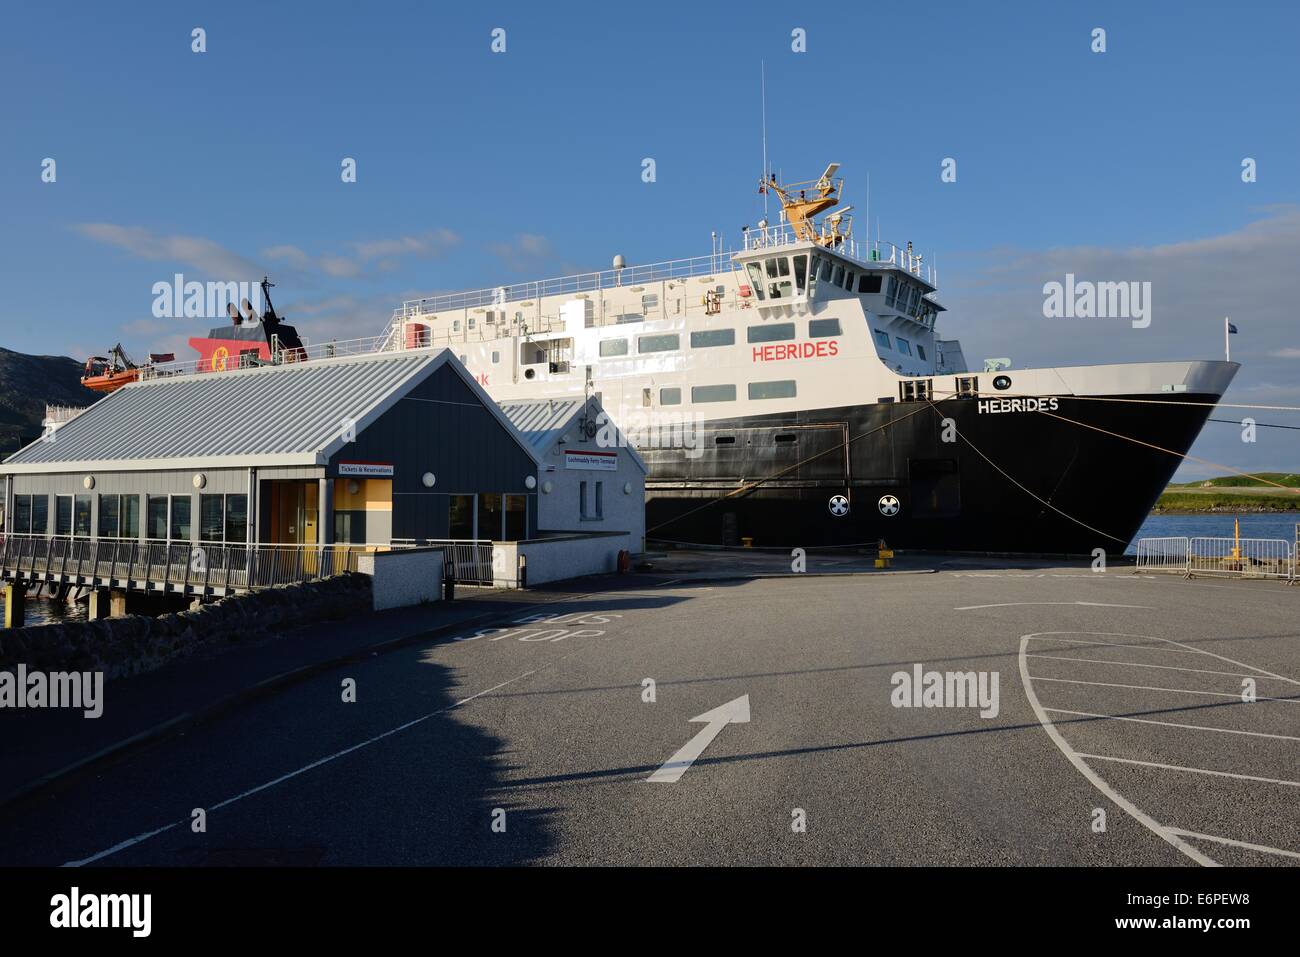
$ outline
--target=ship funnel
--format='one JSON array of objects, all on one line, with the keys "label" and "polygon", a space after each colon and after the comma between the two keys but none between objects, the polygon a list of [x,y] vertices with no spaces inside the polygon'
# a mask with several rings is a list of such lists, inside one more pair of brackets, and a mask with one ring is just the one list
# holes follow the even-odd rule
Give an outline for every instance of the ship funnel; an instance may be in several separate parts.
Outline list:
[{"label": "ship funnel", "polygon": [[242,308],[246,322],[254,322],[258,321],[260,317],[253,309],[251,304],[247,298],[244,298],[241,303]]},{"label": "ship funnel", "polygon": [[242,318],[234,302],[229,302],[227,305],[227,312],[234,325],[240,325],[242,321]]}]

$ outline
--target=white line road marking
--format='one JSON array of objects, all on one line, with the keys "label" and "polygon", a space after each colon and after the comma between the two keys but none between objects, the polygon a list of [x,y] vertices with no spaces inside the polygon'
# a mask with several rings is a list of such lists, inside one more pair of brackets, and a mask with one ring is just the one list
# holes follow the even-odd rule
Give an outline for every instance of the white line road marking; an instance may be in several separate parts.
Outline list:
[{"label": "white line road marking", "polygon": [[1055,713],[1140,723],[1185,729],[1242,735],[1300,742],[1300,737],[1242,730],[1163,721],[1126,716],[1095,713],[1048,707],[1046,711]]},{"label": "white line road marking", "polygon": [[1176,829],[1170,829],[1172,833],[1187,837],[1205,840],[1231,846],[1300,859],[1300,853],[1274,847],[1239,841],[1219,836]]},{"label": "white line road marking", "polygon": [[1216,658],[1225,662],[1249,669],[1259,674],[1300,686],[1300,680],[1286,677],[1246,663],[1176,641],[1155,636],[1123,633],[1107,633],[1063,631],[1059,632],[1045,632],[1030,634],[1029,638],[1049,637],[1062,635],[1087,634],[1097,637],[1122,637],[1152,640],[1174,645],[1183,650]]},{"label": "white line road marking", "polygon": [[1197,649],[1162,649],[1161,645],[1105,642],[1063,638],[1046,635],[1030,635],[1030,639],[1057,641],[1074,644],[1083,644],[1114,647],[1146,649],[1157,649],[1186,654],[1203,654]]},{"label": "white line road marking", "polygon": [[705,722],[706,726],[648,778],[647,782],[666,783],[676,783],[728,723],[748,723],[750,719],[749,698],[747,694],[691,719],[692,722]]},{"label": "white line road marking", "polygon": [[[1088,681],[1074,679],[1052,678],[1041,676],[1031,676],[1033,680],[1084,685],[1177,693],[1232,698],[1244,701],[1240,693],[1229,693],[1172,688]],[[1255,701],[1270,701],[1282,703],[1300,704],[1300,700],[1291,698],[1278,698],[1263,696],[1258,696]]]},{"label": "white line road marking", "polygon": [[1234,673],[1201,669],[1183,668],[1172,666],[1108,660],[1104,659],[1083,659],[1044,654],[1029,653],[1026,657],[1096,664],[1103,664],[1150,668],[1155,669],[1226,676],[1257,678],[1265,676],[1257,674]]},{"label": "white line road marking", "polygon": [[1165,770],[1170,770],[1265,783],[1296,787],[1300,787],[1300,781],[1296,781],[1281,779],[1275,779],[1236,773],[1151,762],[1134,759],[1080,753],[1080,757],[1084,758],[1142,766]]},{"label": "white line road marking", "polygon": [[1051,722],[1039,701],[1028,673],[1025,652],[1031,636],[1022,636],[1018,660],[1022,681],[1029,704],[1049,737],[1062,753],[1091,784],[1132,817],[1155,834],[1195,861],[1205,866],[1219,866],[1218,863],[1151,818],[1117,792],[1089,766],[1069,744]]},{"label": "white line road marking", "polygon": [[1154,610],[1153,606],[1102,603],[1096,602],[1075,601],[1071,602],[1013,602],[964,606],[953,609],[958,611],[1021,606],[1075,606],[1137,609]]},{"label": "white line road marking", "polygon": [[[352,746],[322,758],[263,784],[236,795],[210,807],[208,811],[216,811],[296,777],[410,728],[439,715],[446,713],[485,695],[535,674],[536,670],[531,670],[460,700],[446,707],[419,717]],[[158,835],[188,822],[188,818],[154,830],[140,834],[84,859],[66,862],[63,866],[78,867],[98,861],[125,849],[142,843]]]}]

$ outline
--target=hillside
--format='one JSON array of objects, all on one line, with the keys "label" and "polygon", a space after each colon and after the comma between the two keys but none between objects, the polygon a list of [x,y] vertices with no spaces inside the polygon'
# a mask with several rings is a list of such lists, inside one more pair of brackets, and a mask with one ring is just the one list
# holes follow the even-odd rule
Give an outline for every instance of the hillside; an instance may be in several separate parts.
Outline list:
[{"label": "hillside", "polygon": [[1300,473],[1261,472],[1250,475],[1232,475],[1184,483],[1170,483],[1170,489],[1259,487],[1276,488],[1268,483],[1290,487],[1300,487]]},{"label": "hillside", "polygon": [[83,365],[72,358],[57,356],[32,356],[0,348],[0,456],[6,455],[40,434],[46,404],[85,406],[98,399],[98,394],[79,385]]},{"label": "hillside", "polygon": [[1186,483],[1170,484],[1157,502],[1156,511],[1191,512],[1211,511],[1216,512],[1267,512],[1300,510],[1300,473],[1261,472],[1254,475],[1234,475]]}]

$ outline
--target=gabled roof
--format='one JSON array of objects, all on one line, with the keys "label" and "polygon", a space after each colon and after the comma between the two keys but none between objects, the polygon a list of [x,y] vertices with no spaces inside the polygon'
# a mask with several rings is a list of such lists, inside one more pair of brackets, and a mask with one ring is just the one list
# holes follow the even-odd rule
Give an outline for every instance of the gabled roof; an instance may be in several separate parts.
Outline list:
[{"label": "gabled roof", "polygon": [[[36,441],[0,464],[0,474],[104,470],[147,470],[200,467],[299,466],[323,465],[344,445],[346,432],[359,433],[437,369],[449,363],[503,426],[510,423],[447,349],[384,353],[254,369],[158,378],[129,385],[109,395],[58,429],[49,441]],[[537,454],[520,440],[521,447],[535,460]]]},{"label": "gabled roof", "polygon": [[567,433],[570,444],[579,442],[578,421],[584,414],[598,427],[612,426],[617,434],[620,446],[624,446],[643,472],[648,471],[648,467],[635,448],[603,409],[596,398],[568,397],[564,398],[503,402],[500,409],[539,457],[555,449]]}]

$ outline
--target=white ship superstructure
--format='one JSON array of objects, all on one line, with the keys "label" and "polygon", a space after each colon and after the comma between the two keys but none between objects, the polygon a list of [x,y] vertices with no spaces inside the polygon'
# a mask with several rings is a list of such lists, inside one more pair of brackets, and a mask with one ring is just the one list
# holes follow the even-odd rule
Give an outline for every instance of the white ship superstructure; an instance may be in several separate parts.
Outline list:
[{"label": "white ship superstructure", "polygon": [[[1233,363],[1190,360],[1014,370],[1006,359],[970,369],[958,342],[939,337],[936,269],[913,245],[855,238],[848,210],[831,212],[843,187],[833,163],[819,179],[801,184],[761,183],[781,200],[781,223],[745,229],[740,250],[648,265],[627,265],[617,256],[611,270],[410,300],[397,310],[382,341],[387,349],[450,347],[497,401],[600,394],[605,408],[648,457],[650,530],[670,539],[783,544],[868,541],[887,536],[898,543],[1059,551],[1093,546],[1121,550],[1237,369]],[[1088,461],[1108,422],[1175,454],[1148,459],[1134,446],[1111,450],[1116,468],[1137,464],[1146,474],[1107,516],[1073,501],[1097,485]],[[1061,453],[1027,460],[1011,441],[1038,448],[1055,440]],[[959,439],[937,435],[945,419],[960,424]],[[1160,416],[1151,417],[1149,403],[1163,403]]]}]

